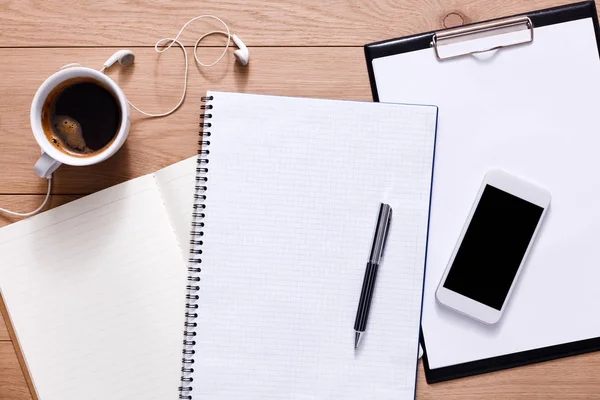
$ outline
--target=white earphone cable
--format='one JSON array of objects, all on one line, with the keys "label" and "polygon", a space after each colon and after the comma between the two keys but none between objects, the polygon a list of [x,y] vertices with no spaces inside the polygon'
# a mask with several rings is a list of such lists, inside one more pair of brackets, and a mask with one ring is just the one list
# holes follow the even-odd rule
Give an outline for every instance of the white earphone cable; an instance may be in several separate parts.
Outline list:
[{"label": "white earphone cable", "polygon": [[[157,114],[145,112],[129,101],[130,106],[139,112],[149,117],[163,117],[171,114],[177,110],[182,104],[185,99],[187,90],[188,72],[188,56],[184,45],[178,40],[188,25],[197,20],[205,18],[214,19],[221,23],[224,27],[226,31],[211,31],[201,36],[196,42],[194,46],[194,57],[196,62],[203,67],[210,67],[215,65],[223,59],[230,45],[231,35],[229,28],[225,22],[219,18],[213,15],[201,15],[192,19],[185,23],[178,33],[175,38],[163,38],[157,41],[154,48],[157,53],[162,53],[170,49],[175,43],[183,50],[185,66],[183,92],[177,105],[167,112]],[[198,59],[197,52],[197,48],[201,40],[212,34],[222,34],[227,36],[227,42],[223,51],[216,61],[209,64],[205,64]],[[167,44],[166,43],[170,42],[167,47],[160,49],[158,48]],[[104,73],[105,69],[104,67],[99,71]]]},{"label": "white earphone cable", "polygon": [[12,211],[2,208],[0,208],[0,212],[2,212],[15,216],[24,217],[28,217],[33,215],[37,213],[43,209],[46,205],[49,199],[50,194],[51,190],[52,178],[48,178],[48,186],[46,195],[44,200],[40,206],[36,209],[33,211],[25,213],[21,213]]}]

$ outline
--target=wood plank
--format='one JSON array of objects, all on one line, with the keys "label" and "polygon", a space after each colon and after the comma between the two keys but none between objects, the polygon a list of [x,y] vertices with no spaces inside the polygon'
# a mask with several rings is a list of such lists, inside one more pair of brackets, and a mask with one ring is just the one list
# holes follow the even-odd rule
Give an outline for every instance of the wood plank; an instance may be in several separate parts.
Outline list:
[{"label": "wood plank", "polygon": [[[234,33],[238,34],[248,46],[333,46],[346,45],[361,46],[370,42],[442,28],[448,14],[457,15],[466,22],[480,21],[564,4],[574,0],[539,0],[532,2],[517,0],[408,0],[398,1],[380,0],[360,1],[350,0],[308,1],[286,0],[224,0],[212,1],[200,7],[195,0],[115,2],[74,0],[67,7],[62,0],[5,0],[0,3],[0,35],[3,47],[28,46],[152,46],[160,38],[174,36],[185,22],[207,10],[225,20]],[[213,28],[221,28],[217,24],[198,21],[183,36],[184,43],[192,46],[201,34]]]},{"label": "wood plank", "polygon": [[[90,193],[141,175],[151,173],[158,169],[196,154],[200,97],[209,89],[295,96],[363,100],[371,101],[371,92],[362,48],[255,48],[251,64],[246,68],[233,64],[232,57],[212,68],[206,69],[190,65],[188,96],[182,108],[172,116],[159,119],[141,118],[141,114],[132,110],[132,126],[128,140],[120,152],[104,163],[90,167],[61,167],[55,175],[53,193],[58,194]],[[0,134],[2,138],[2,167],[0,171],[0,194],[39,194],[46,192],[46,182],[33,175],[33,166],[39,156],[39,150],[31,132],[29,124],[30,103],[35,92],[44,79],[66,63],[77,61],[87,66],[99,67],[115,49],[75,49],[0,49],[0,56],[3,60],[0,66],[0,76],[20,78],[3,80],[0,84]],[[122,87],[130,100],[147,112],[161,112],[172,108],[179,100],[183,83],[183,62],[180,50],[169,51],[159,57],[151,48],[136,48],[136,64],[130,69],[115,67],[108,72]],[[216,56],[220,49],[206,48],[207,56]],[[35,59],[43,62],[30,62]]]},{"label": "wood plank", "polygon": [[10,341],[10,339],[7,328],[4,318],[5,318],[3,314],[1,319],[0,317],[0,342],[5,341]]},{"label": "wood plank", "polygon": [[449,400],[507,399],[516,400],[541,400],[554,399],[589,400],[598,398],[600,391],[600,380],[597,375],[600,370],[600,352],[596,352],[512,369],[445,382],[427,385],[421,361],[419,365],[417,391],[417,400],[436,400],[440,399]]},{"label": "wood plank", "polygon": [[[11,338],[14,340],[11,344],[14,349],[16,357],[21,368],[22,374],[32,396],[37,400],[37,398],[31,377],[30,373],[27,367],[19,344],[16,340],[16,336],[14,331],[11,325],[7,324],[8,331]],[[8,317],[6,317],[8,314],[2,296],[0,296],[0,311],[7,320],[8,322]],[[0,364],[2,364],[2,359],[0,355]],[[9,359],[9,364],[13,361]]]},{"label": "wood plank", "polygon": [[5,400],[32,400],[32,396],[27,384],[17,356],[11,342],[0,342],[0,399]]}]

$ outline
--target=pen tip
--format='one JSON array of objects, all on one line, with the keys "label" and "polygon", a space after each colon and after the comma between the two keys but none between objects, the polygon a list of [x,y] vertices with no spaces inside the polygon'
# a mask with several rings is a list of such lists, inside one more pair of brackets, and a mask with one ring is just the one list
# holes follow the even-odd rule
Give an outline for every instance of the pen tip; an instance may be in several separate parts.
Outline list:
[{"label": "pen tip", "polygon": [[361,332],[355,332],[355,340],[354,349],[357,349],[360,343],[361,339]]}]

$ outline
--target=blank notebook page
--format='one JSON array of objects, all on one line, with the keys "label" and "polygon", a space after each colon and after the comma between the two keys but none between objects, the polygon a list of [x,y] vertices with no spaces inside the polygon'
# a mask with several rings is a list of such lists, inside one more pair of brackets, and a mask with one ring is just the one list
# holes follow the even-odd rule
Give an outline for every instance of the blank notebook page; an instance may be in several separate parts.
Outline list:
[{"label": "blank notebook page", "polygon": [[[211,92],[210,146],[204,227],[200,299],[191,398],[195,399],[408,399],[414,397],[428,215],[437,112],[437,107],[322,100]],[[384,260],[379,270],[367,332],[359,350],[355,352],[353,326],[365,268],[372,241],[380,202],[388,202],[394,211]]]},{"label": "blank notebook page", "polygon": [[39,400],[68,400],[91,399],[104,400],[127,399],[162,400],[176,398],[179,385],[184,306],[185,264],[154,178],[148,175],[97,193],[4,228],[0,230],[0,288]]}]

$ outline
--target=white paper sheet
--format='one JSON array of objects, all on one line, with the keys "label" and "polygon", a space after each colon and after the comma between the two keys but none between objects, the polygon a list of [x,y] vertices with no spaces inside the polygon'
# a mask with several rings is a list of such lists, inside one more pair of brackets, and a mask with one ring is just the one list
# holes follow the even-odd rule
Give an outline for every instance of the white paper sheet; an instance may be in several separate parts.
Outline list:
[{"label": "white paper sheet", "polygon": [[[495,53],[440,62],[436,60],[432,49],[418,51],[375,59],[373,65],[380,101],[437,104],[440,108],[423,315],[423,328],[430,367],[435,368],[563,343],[600,336],[600,319],[596,318],[600,295],[597,284],[600,280],[600,249],[598,245],[600,182],[597,175],[600,170],[597,97],[600,92],[600,63],[592,18],[535,28],[535,38],[532,44],[504,49]],[[535,182],[549,190],[552,196],[550,209],[502,320],[496,326],[486,326],[436,305],[434,293],[485,173],[492,168],[500,168]]]}]

